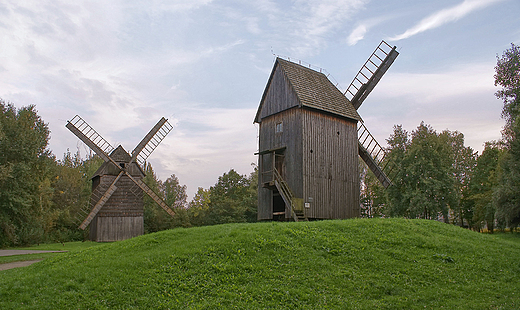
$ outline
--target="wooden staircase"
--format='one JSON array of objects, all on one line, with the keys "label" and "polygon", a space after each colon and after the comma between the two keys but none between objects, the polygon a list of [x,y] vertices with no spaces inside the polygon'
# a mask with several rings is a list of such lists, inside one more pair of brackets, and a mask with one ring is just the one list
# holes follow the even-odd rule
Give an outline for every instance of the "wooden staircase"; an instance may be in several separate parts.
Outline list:
[{"label": "wooden staircase", "polygon": [[309,221],[305,214],[304,209],[303,203],[303,199],[294,197],[294,195],[290,189],[286,181],[282,178],[280,174],[276,168],[273,169],[274,184],[281,196],[285,203],[290,208],[291,216],[296,222],[301,221]]}]

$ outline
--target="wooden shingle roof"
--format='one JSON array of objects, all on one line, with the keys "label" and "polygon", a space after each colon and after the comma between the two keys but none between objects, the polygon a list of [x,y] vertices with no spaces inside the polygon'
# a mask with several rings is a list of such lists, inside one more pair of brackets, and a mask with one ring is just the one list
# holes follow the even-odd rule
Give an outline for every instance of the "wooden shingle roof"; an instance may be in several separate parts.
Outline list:
[{"label": "wooden shingle roof", "polygon": [[[306,107],[330,113],[351,119],[361,121],[361,118],[351,103],[341,92],[337,87],[333,85],[327,77],[322,73],[292,62],[277,58],[273,69],[273,73],[279,65],[291,86],[294,90],[298,98],[301,107]],[[259,122],[260,113],[265,98],[262,98],[255,121]],[[273,74],[272,74],[265,91],[269,88]]]}]

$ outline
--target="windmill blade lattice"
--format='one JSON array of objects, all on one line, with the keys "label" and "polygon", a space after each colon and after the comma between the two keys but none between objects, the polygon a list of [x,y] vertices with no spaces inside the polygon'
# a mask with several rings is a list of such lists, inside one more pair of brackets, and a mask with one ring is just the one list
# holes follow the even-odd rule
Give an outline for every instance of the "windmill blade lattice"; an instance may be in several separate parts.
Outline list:
[{"label": "windmill blade lattice", "polygon": [[71,131],[86,144],[98,155],[106,161],[111,161],[110,157],[108,156],[114,149],[109,142],[102,137],[87,123],[79,116],[77,114],[72,120],[67,123],[66,127]]},{"label": "windmill blade lattice", "polygon": [[344,94],[351,102],[356,110],[360,107],[363,102],[389,68],[399,54],[396,50],[396,46],[392,47],[384,41],[381,42],[372,54],[359,71],[347,89]]},{"label": "windmill blade lattice", "polygon": [[117,186],[115,185],[121,176],[123,175],[124,171],[121,171],[119,174],[109,187],[104,194],[92,209],[91,211],[79,227],[80,229],[85,230],[86,228],[94,218],[108,200],[117,189]]},{"label": "windmill blade lattice", "polygon": [[174,127],[163,117],[150,131],[145,137],[132,152],[132,160],[136,160],[143,167],[146,160],[149,156]]},{"label": "windmill blade lattice", "polygon": [[151,198],[162,208],[169,214],[173,217],[175,214],[167,204],[151,189],[143,182],[141,180],[135,179],[128,175],[134,182],[136,184]]},{"label": "windmill blade lattice", "polygon": [[389,177],[393,172],[393,166],[390,162],[385,160],[387,153],[385,149],[378,143],[362,122],[358,122],[358,132],[359,154],[385,188],[388,188],[392,183]]}]

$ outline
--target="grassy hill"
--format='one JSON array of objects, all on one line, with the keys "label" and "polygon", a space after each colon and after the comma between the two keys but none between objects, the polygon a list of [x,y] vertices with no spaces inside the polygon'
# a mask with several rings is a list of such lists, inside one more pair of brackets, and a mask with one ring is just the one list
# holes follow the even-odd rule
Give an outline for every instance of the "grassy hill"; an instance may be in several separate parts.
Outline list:
[{"label": "grassy hill", "polygon": [[288,223],[233,224],[166,231],[120,242],[102,245],[58,255],[28,267],[9,270],[0,272],[0,308],[69,309],[137,308],[168,309],[270,308],[275,309],[410,309],[439,308],[455,309],[520,309],[520,238],[515,236],[485,235],[433,221],[393,219],[353,219],[355,220]]}]

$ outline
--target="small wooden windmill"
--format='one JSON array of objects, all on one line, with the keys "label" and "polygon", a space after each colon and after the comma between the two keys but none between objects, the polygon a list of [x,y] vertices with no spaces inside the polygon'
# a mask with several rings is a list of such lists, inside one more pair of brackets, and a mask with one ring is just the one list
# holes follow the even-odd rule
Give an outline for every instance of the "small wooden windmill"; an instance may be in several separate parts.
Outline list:
[{"label": "small wooden windmill", "polygon": [[382,41],[358,73],[344,94],[322,73],[292,62],[277,58],[261,100],[254,122],[259,124],[259,181],[258,220],[278,219],[283,220],[338,219],[360,216],[359,199],[360,194],[358,156],[362,158],[384,186],[388,187],[391,183],[382,164],[384,160],[385,151],[364,126],[357,110],[399,54],[395,48]]},{"label": "small wooden windmill", "polygon": [[150,196],[156,203],[172,216],[175,214],[158,195],[154,192],[141,180],[145,175],[142,167],[148,157],[173,128],[164,117],[160,120],[134,149],[130,155],[120,146],[114,148],[77,114],[72,120],[68,121],[66,127],[105,161],[92,178],[93,182],[91,200],[91,211],[78,228],[85,230],[90,223],[90,238],[94,241],[103,242],[123,240],[144,234],[143,205],[143,192]]}]

